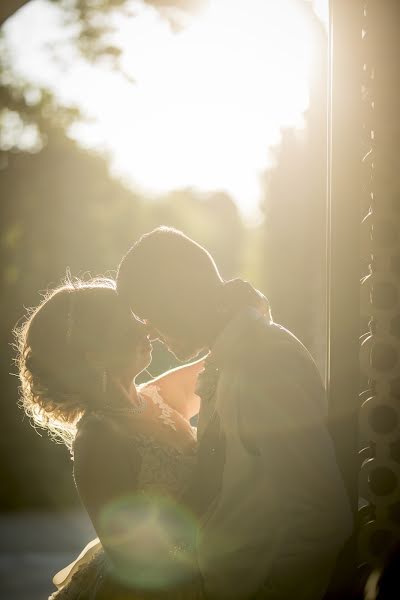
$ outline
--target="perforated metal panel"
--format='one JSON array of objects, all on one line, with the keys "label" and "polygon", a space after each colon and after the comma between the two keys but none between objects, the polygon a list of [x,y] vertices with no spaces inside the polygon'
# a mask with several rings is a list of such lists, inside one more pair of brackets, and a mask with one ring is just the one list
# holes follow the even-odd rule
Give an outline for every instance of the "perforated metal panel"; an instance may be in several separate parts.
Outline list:
[{"label": "perforated metal panel", "polygon": [[363,2],[362,29],[362,135],[363,148],[362,169],[362,219],[361,252],[362,275],[361,292],[361,314],[363,327],[360,352],[361,385],[359,421],[362,450],[359,483],[359,496],[369,504],[360,511],[359,560],[374,566],[380,564],[393,543],[400,540],[400,113],[399,109],[400,75],[399,62],[400,52],[400,3],[395,0],[368,0]]}]

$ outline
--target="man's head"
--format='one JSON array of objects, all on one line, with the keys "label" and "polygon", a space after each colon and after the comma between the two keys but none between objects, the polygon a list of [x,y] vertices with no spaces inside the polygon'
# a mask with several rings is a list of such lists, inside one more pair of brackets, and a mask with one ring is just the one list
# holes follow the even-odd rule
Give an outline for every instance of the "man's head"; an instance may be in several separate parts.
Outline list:
[{"label": "man's head", "polygon": [[222,289],[224,283],[210,254],[201,246],[179,231],[165,227],[160,227],[142,236],[126,254],[120,264],[117,277],[117,291],[138,317],[152,325],[169,348],[182,360],[190,358],[209,346],[215,333],[215,319]]}]

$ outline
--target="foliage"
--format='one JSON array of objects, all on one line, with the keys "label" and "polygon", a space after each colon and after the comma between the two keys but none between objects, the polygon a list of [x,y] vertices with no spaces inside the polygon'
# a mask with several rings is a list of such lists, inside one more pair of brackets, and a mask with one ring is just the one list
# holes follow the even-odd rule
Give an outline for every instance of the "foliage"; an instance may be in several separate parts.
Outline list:
[{"label": "foliage", "polygon": [[[127,17],[135,15],[135,8],[132,0],[47,0],[62,7],[66,24],[75,24],[75,43],[77,48],[87,60],[94,61],[107,59],[111,66],[118,69],[121,51],[120,47],[111,41],[111,35],[115,30],[112,23],[113,12]],[[205,4],[208,0],[142,0],[147,4],[158,10],[170,23],[171,27],[178,28],[182,25],[179,14],[196,11]],[[31,0],[3,0],[0,9],[0,26],[6,19],[11,17],[18,10]]]},{"label": "foliage", "polygon": [[315,53],[314,76],[310,84],[311,90],[310,107],[305,117],[307,128],[303,131],[283,130],[280,146],[274,149],[275,167],[265,174],[265,196],[264,205],[265,217],[263,250],[263,287],[267,290],[273,309],[274,318],[283,323],[303,341],[313,354],[322,374],[325,368],[326,342],[326,149],[327,142],[326,53],[326,37],[319,22],[314,18],[313,34],[315,46],[319,51]]}]

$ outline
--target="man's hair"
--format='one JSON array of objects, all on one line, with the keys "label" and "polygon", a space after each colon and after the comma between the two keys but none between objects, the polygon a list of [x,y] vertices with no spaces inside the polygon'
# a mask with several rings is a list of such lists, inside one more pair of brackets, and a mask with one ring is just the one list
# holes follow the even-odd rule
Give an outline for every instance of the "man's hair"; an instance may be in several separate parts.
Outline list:
[{"label": "man's hair", "polygon": [[139,317],[147,318],[153,307],[158,312],[157,308],[160,303],[160,293],[164,303],[173,302],[183,295],[190,302],[198,294],[204,295],[213,292],[223,281],[211,256],[204,248],[177,229],[161,226],[141,236],[139,240],[132,246],[123,258],[118,268],[117,281],[117,291]]}]

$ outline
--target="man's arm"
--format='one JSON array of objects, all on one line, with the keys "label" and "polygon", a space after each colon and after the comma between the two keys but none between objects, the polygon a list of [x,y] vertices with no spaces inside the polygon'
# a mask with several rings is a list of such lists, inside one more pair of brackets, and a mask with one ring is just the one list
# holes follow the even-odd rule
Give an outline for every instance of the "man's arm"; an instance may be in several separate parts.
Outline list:
[{"label": "man's arm", "polygon": [[[276,347],[270,367],[264,371],[264,378],[256,369],[251,380],[259,379],[264,393],[257,393],[250,383],[250,397],[254,399],[254,405],[246,403],[247,410],[244,414],[248,435],[260,453],[260,460],[268,470],[281,499],[287,531],[278,560],[272,570],[269,583],[271,590],[283,587],[286,595],[295,594],[298,599],[321,598],[333,572],[338,554],[352,532],[353,522],[350,506],[341,474],[338,467],[332,441],[326,424],[323,386],[312,359],[299,345],[286,341]],[[285,573],[292,573],[292,578],[288,579]]]},{"label": "man's arm", "polygon": [[[217,409],[226,440],[224,469],[220,494],[210,507],[201,524],[198,546],[198,561],[207,597],[213,600],[249,598],[261,584],[276,553],[279,532],[274,519],[279,506],[279,498],[266,470],[261,473],[258,468],[252,468],[259,459],[248,453],[242,442],[239,429],[240,409],[240,401],[244,380],[240,372],[235,367],[221,371],[218,383],[216,403]],[[264,564],[260,574],[259,560]]]},{"label": "man's arm", "polygon": [[[285,598],[293,592],[296,598],[318,598],[323,594],[317,590],[327,583],[338,552],[351,532],[352,525],[349,505],[336,461],[330,437],[324,422],[323,388],[311,360],[295,342],[274,343],[273,353],[260,353],[255,359],[224,373],[218,398],[221,421],[227,429],[227,460],[221,497],[205,524],[200,550],[200,563],[209,593],[217,597],[241,598],[256,591],[263,582],[269,581],[268,598]],[[234,458],[230,457],[235,451],[235,444],[242,448]],[[224,540],[216,554],[216,540]],[[318,560],[324,573],[317,573]],[[247,481],[242,473],[252,473]],[[306,589],[310,576],[312,589]],[[231,431],[237,431],[236,442]],[[210,554],[209,543],[214,547]]]}]

